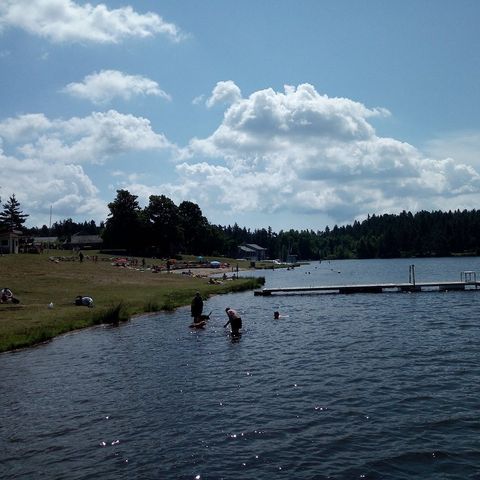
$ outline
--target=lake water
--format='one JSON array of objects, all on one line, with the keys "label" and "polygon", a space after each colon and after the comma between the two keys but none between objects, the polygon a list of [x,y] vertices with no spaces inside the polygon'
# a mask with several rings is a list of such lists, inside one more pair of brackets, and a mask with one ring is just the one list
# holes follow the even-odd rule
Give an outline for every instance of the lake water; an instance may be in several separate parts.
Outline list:
[{"label": "lake water", "polygon": [[[98,327],[70,334],[33,349],[0,355],[0,478],[5,479],[402,479],[480,479],[480,291],[334,295],[300,295],[256,297],[250,292],[213,297],[205,303],[205,312],[214,311],[205,331],[189,330],[189,309],[136,319],[117,327]],[[348,283],[407,282],[410,260],[368,260],[313,263],[294,270],[263,271],[269,287]],[[480,271],[480,258],[415,259],[417,281],[459,280],[461,270]],[[224,327],[226,305],[241,311],[245,331],[238,341],[233,341]],[[279,310],[284,318],[273,320],[273,310]]]}]

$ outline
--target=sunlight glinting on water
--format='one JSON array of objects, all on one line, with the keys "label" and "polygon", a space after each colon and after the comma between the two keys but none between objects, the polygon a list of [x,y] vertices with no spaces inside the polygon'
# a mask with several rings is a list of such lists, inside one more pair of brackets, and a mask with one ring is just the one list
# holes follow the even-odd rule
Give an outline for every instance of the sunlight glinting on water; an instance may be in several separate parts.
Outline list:
[{"label": "sunlight glinting on water", "polygon": [[[229,478],[382,479],[437,479],[444,472],[456,472],[447,478],[468,478],[476,474],[480,459],[477,354],[480,332],[476,317],[479,293],[474,291],[337,295],[292,295],[256,297],[250,292],[213,297],[206,302],[206,308],[214,312],[205,330],[191,330],[188,310],[136,319],[119,327],[98,327],[64,336],[37,348],[0,355],[3,388],[0,421],[1,477],[7,479],[32,478],[40,470],[49,478],[159,478],[212,479]],[[292,271],[266,271],[267,286],[335,284],[408,281],[408,260],[384,261],[341,261],[311,264]],[[416,259],[418,278],[458,280],[460,271],[480,269],[478,259]],[[233,340],[223,326],[225,305],[236,306],[244,321],[243,335]],[[281,319],[273,320],[274,310],[281,312]]]}]

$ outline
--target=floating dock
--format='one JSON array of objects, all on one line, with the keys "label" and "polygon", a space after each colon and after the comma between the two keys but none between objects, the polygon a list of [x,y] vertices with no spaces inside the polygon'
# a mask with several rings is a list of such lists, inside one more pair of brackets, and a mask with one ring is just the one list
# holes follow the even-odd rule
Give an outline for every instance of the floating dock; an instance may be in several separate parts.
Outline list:
[{"label": "floating dock", "polygon": [[466,271],[461,273],[461,281],[420,282],[415,282],[414,266],[410,266],[410,281],[407,283],[390,283],[368,284],[344,285],[333,285],[301,287],[265,288],[253,292],[255,296],[268,296],[274,294],[295,294],[318,293],[346,294],[361,293],[380,293],[403,292],[442,291],[476,290],[480,287],[480,283],[476,279],[476,273],[472,271]]}]

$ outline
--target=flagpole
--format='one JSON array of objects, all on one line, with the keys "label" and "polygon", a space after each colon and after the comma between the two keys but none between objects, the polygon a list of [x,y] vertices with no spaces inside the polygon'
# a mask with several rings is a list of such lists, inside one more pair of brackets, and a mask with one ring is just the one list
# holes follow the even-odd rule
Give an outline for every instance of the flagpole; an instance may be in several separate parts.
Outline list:
[{"label": "flagpole", "polygon": [[[52,214],[52,204],[50,207],[50,211],[49,228],[49,236],[50,238],[51,236],[51,230]],[[49,237],[48,243],[48,249],[50,246],[50,239]],[[48,251],[49,253],[49,250]]]}]

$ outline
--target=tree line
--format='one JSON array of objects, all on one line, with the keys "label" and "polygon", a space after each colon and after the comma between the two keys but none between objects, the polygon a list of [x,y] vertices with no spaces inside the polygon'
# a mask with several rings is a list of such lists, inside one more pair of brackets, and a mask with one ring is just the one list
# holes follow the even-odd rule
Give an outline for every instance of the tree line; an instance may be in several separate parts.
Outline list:
[{"label": "tree line", "polygon": [[265,247],[269,258],[284,260],[293,255],[302,260],[361,258],[385,258],[427,256],[480,255],[480,211],[474,210],[436,211],[404,212],[396,214],[369,215],[365,220],[342,226],[326,227],[324,231],[302,230],[272,231],[271,227],[251,230],[236,224],[225,226],[211,224],[203,214],[199,206],[193,202],[183,201],[178,206],[169,198],[164,195],[151,195],[147,206],[140,208],[138,197],[122,189],[108,206],[110,212],[106,221],[97,225],[94,220],[78,223],[70,219],[56,222],[50,227],[44,226],[25,229],[23,225],[28,215],[23,213],[14,195],[4,204],[0,216],[0,227],[22,229],[28,234],[34,236],[55,236],[68,241],[74,233],[97,234],[102,236],[105,248],[126,250],[129,254],[164,257],[172,257],[181,253],[197,255],[238,257],[238,245],[252,243]]}]

